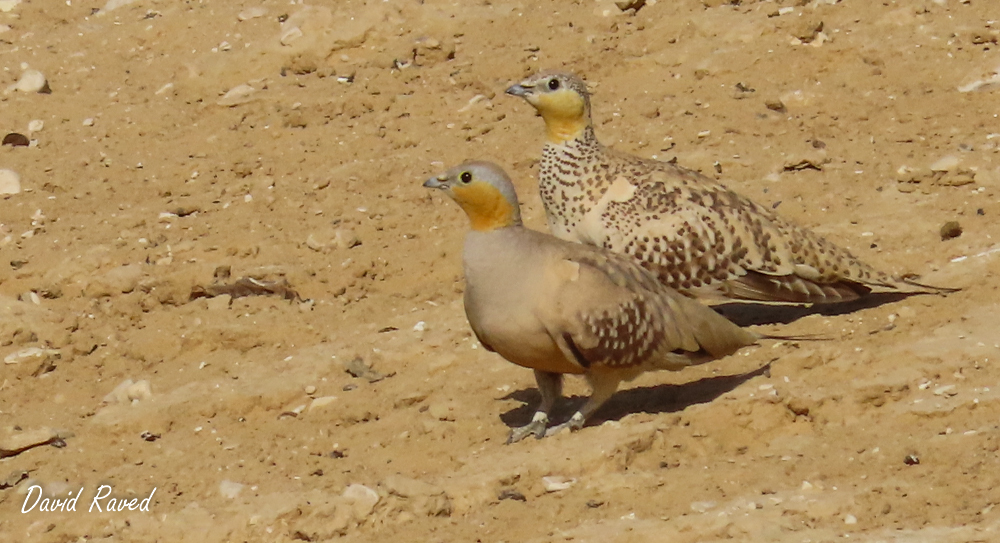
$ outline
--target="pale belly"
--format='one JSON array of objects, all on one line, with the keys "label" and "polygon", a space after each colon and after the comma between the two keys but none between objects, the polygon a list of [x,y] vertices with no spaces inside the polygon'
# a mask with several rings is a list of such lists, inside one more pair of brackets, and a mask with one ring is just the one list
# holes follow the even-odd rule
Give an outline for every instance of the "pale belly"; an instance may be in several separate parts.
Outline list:
[{"label": "pale belly", "polygon": [[[582,374],[585,369],[569,361],[552,339],[540,326],[524,326],[528,323],[497,322],[493,323],[485,322],[481,326],[478,333],[486,344],[490,345],[500,356],[513,363],[523,367],[546,372]],[[531,333],[525,331],[533,329],[538,331]]]}]

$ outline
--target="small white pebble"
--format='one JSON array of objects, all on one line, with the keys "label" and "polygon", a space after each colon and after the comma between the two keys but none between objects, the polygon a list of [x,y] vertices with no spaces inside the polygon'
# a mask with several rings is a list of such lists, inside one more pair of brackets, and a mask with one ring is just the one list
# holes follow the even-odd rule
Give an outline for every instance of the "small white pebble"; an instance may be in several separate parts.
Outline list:
[{"label": "small white pebble", "polygon": [[21,177],[17,172],[7,169],[0,169],[0,195],[12,194],[16,194],[20,193],[22,189],[21,184]]},{"label": "small white pebble", "polygon": [[45,76],[40,71],[32,69],[25,70],[13,88],[25,93],[36,93],[41,91],[46,87],[47,83]]},{"label": "small white pebble", "polygon": [[947,385],[936,388],[933,393],[938,396],[946,395],[953,396],[957,394],[956,385]]},{"label": "small white pebble", "polygon": [[574,478],[568,478],[560,476],[548,476],[542,478],[543,486],[547,492],[555,492],[565,490],[569,488],[575,484],[577,480]]}]

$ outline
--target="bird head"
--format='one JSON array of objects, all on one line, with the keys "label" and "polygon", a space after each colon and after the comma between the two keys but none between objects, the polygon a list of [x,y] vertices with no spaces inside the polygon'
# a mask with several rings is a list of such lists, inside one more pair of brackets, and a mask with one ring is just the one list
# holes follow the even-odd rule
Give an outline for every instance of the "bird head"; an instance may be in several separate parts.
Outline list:
[{"label": "bird head", "polygon": [[478,231],[488,231],[521,224],[520,212],[516,192],[510,179],[501,167],[493,163],[484,161],[467,161],[425,181],[422,186],[442,190],[458,204],[469,216],[472,229]]},{"label": "bird head", "polygon": [[542,71],[507,89],[505,93],[523,98],[536,109],[546,123],[548,141],[561,144],[580,137],[590,124],[590,95],[585,82],[573,74],[553,71]]}]

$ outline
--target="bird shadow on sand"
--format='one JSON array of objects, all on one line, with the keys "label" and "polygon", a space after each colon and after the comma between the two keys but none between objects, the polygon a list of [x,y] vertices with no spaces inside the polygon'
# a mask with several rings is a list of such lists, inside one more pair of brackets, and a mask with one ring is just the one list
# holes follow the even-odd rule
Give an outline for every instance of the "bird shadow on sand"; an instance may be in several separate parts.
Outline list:
[{"label": "bird shadow on sand", "polygon": [[[599,409],[588,421],[586,426],[596,426],[608,420],[618,420],[627,415],[637,413],[658,414],[679,412],[690,406],[710,402],[755,377],[770,374],[771,362],[759,368],[742,374],[704,378],[690,383],[675,385],[670,384],[633,388],[620,390]],[[514,391],[502,398],[520,401],[525,404],[499,415],[501,419],[509,428],[519,427],[529,423],[541,399],[536,387]],[[553,424],[558,424],[568,419],[587,399],[582,396],[571,396],[558,401],[549,417]]]},{"label": "bird shadow on sand", "polygon": [[829,304],[815,304],[810,306],[792,305],[783,305],[748,302],[737,302],[714,305],[713,309],[731,321],[740,326],[780,324],[788,324],[810,315],[836,316],[855,312],[864,309],[868,309],[899,301],[917,295],[930,295],[923,293],[907,293],[888,292],[884,293],[873,293],[854,301]]}]

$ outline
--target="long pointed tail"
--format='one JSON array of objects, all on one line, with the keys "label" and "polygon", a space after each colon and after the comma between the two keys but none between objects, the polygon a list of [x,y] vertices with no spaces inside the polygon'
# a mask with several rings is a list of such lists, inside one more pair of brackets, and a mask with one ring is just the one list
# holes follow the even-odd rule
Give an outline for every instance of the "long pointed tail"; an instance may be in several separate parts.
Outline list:
[{"label": "long pointed tail", "polygon": [[914,292],[914,294],[918,294],[922,293],[927,294],[932,294],[945,295],[961,291],[961,288],[946,287],[942,287],[921,283],[914,280],[917,275],[906,275],[898,278],[898,281],[902,283],[922,290],[922,292]]}]

